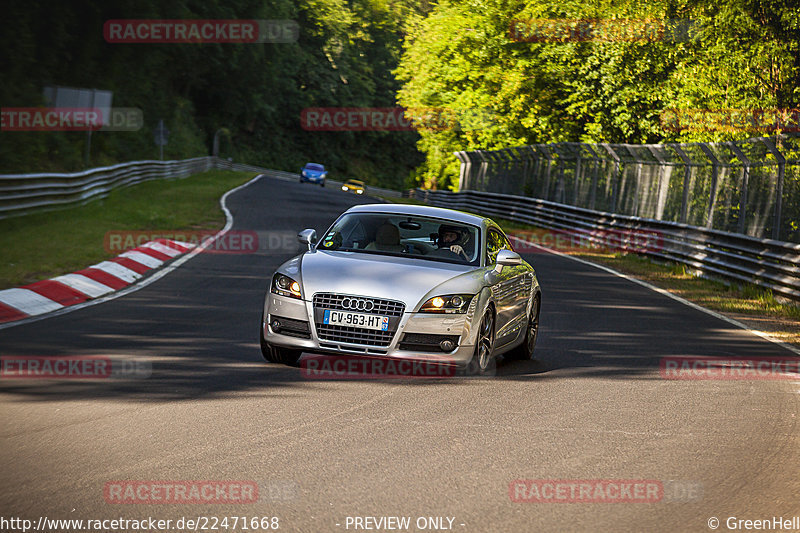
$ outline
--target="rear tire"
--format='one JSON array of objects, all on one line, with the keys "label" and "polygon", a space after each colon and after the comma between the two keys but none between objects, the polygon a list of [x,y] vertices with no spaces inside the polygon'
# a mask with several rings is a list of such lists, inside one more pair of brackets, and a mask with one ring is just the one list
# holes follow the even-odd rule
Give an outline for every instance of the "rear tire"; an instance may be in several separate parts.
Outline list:
[{"label": "rear tire", "polygon": [[538,293],[534,298],[526,326],[525,337],[522,343],[518,346],[506,353],[506,358],[513,360],[529,360],[533,359],[533,355],[536,343],[538,339],[539,319],[541,303],[541,299]]},{"label": "rear tire", "polygon": [[260,344],[262,354],[265,360],[271,363],[285,364],[291,366],[297,366],[299,360],[302,354],[302,351],[285,348],[272,345],[265,340],[263,330],[263,317],[262,319],[260,333]]}]

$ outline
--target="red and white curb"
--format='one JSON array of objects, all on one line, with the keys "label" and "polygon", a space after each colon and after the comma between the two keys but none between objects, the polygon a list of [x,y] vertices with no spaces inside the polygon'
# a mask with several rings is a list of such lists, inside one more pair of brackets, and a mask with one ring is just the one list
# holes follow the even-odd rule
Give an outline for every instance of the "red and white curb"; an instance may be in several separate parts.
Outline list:
[{"label": "red and white curb", "polygon": [[0,290],[0,323],[12,322],[55,311],[101,297],[122,289],[137,281],[150,271],[160,267],[169,261],[192,250],[194,244],[164,239],[159,239],[148,243],[110,259],[76,272],[37,282],[18,288]]}]

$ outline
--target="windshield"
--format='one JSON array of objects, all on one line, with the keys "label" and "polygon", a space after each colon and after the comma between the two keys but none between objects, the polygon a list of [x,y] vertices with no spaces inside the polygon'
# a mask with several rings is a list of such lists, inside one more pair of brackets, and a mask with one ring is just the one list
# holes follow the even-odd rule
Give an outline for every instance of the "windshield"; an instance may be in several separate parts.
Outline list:
[{"label": "windshield", "polygon": [[305,166],[306,171],[307,170],[320,171],[324,171],[324,167],[322,165],[311,163],[310,163]]},{"label": "windshield", "polygon": [[385,255],[394,255],[478,266],[480,261],[480,230],[476,226],[435,218],[407,215],[371,213],[348,213],[337,220],[318,245],[321,249]]}]

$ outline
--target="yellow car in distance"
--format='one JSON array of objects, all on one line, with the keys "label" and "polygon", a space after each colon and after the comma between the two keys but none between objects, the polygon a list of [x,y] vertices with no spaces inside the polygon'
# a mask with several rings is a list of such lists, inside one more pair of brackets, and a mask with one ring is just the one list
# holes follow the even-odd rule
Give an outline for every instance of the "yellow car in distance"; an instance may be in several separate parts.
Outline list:
[{"label": "yellow car in distance", "polygon": [[356,194],[364,194],[365,190],[365,183],[362,181],[352,179],[345,182],[341,187],[342,191],[348,192],[352,192]]}]

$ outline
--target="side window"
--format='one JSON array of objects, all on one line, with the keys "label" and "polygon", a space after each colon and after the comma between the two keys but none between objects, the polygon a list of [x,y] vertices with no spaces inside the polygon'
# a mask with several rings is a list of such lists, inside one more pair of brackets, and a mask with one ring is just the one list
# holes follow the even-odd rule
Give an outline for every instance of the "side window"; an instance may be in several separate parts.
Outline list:
[{"label": "side window", "polygon": [[487,266],[495,263],[498,252],[503,249],[514,250],[506,237],[495,229],[490,229],[487,238]]},{"label": "side window", "polygon": [[502,242],[502,244],[501,249],[505,249],[513,251],[513,248],[510,242],[506,236],[502,234],[500,234],[500,238]]},{"label": "side window", "polygon": [[486,252],[487,258],[487,266],[495,263],[498,252],[503,248],[503,237],[495,230],[489,230],[487,237],[487,248]]}]

